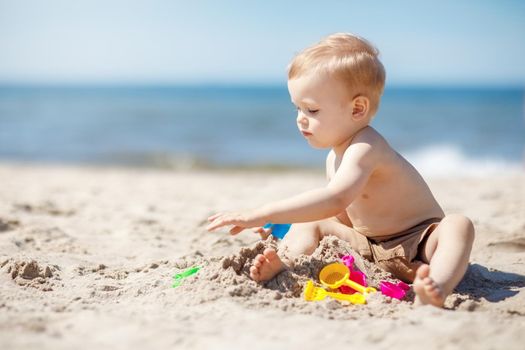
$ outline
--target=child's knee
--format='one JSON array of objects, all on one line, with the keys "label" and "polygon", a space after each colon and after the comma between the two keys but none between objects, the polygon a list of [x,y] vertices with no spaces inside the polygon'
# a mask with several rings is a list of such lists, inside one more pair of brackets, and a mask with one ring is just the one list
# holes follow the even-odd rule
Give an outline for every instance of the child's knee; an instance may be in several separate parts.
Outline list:
[{"label": "child's knee", "polygon": [[455,234],[460,236],[463,240],[469,243],[473,243],[475,236],[475,229],[473,224],[471,220],[467,217],[463,215],[459,214],[452,214],[445,217],[442,222],[448,225],[453,226]]},{"label": "child's knee", "polygon": [[283,239],[280,249],[283,255],[289,258],[295,257],[302,254],[307,255],[311,255],[317,247],[320,240],[320,231],[317,223],[301,223],[299,224],[293,224],[290,230]]},{"label": "child's knee", "polygon": [[292,225],[290,231],[287,235],[287,237],[292,238],[295,236],[299,236],[303,239],[307,238],[310,239],[312,238],[318,240],[320,239],[320,222],[308,222],[306,223],[300,223]]},{"label": "child's knee", "polygon": [[312,222],[305,222],[298,224],[293,224],[292,226],[292,230],[298,234],[299,234],[304,237],[305,236],[309,236],[307,237],[313,236],[319,238],[321,231],[320,223],[316,221]]}]

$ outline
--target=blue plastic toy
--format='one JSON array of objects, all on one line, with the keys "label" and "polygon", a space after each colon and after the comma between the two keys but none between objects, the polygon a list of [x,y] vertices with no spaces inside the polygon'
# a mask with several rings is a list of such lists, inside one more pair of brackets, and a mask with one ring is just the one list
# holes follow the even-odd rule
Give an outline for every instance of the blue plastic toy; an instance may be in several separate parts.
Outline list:
[{"label": "blue plastic toy", "polygon": [[279,239],[283,239],[286,234],[289,230],[291,226],[291,224],[273,224],[270,222],[263,226],[267,229],[271,227],[272,231],[271,234],[275,237]]}]

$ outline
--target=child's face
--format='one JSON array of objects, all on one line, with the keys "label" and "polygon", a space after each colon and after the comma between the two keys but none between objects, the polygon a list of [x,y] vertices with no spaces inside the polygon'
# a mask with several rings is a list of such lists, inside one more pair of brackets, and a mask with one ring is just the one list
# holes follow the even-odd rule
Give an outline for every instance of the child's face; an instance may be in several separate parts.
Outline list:
[{"label": "child's face", "polygon": [[298,112],[297,117],[297,124],[300,131],[312,147],[317,148],[332,148],[342,144],[350,138],[354,133],[358,131],[358,127],[352,117],[352,99],[348,90],[342,82],[326,74],[320,73],[314,73],[299,77],[288,81],[288,88],[292,102],[296,107]]}]

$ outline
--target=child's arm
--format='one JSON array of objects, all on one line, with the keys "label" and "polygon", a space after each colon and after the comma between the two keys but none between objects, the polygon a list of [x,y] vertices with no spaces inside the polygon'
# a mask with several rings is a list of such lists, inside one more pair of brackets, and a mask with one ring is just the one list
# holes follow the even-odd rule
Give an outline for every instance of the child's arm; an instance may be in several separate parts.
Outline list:
[{"label": "child's arm", "polygon": [[235,234],[246,228],[264,225],[266,222],[279,223],[291,223],[315,221],[334,216],[345,210],[361,191],[367,182],[377,163],[376,152],[369,142],[356,142],[347,148],[338,170],[329,184],[325,187],[308,191],[292,197],[265,205],[257,209],[245,212],[218,213],[209,218],[210,223],[207,228],[209,232],[225,225],[235,225],[229,232]]}]

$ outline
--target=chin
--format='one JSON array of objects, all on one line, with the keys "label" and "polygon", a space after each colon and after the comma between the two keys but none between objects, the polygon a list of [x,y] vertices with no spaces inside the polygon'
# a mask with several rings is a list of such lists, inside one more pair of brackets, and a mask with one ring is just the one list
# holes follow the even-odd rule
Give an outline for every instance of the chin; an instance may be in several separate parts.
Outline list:
[{"label": "chin", "polygon": [[312,148],[317,149],[326,149],[331,147],[327,145],[324,145],[310,141],[308,141],[309,144]]}]

